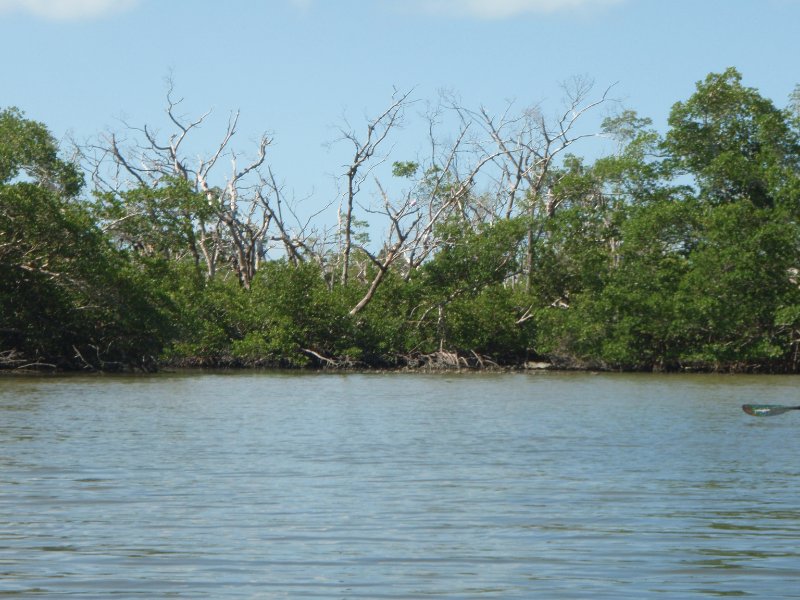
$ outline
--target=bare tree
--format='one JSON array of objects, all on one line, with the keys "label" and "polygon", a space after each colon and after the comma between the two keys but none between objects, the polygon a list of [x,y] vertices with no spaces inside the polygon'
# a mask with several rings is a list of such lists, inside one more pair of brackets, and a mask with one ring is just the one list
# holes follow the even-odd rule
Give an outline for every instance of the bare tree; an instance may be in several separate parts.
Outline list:
[{"label": "bare tree", "polygon": [[491,156],[496,169],[496,195],[499,200],[498,210],[507,219],[523,211],[529,218],[525,267],[529,273],[533,262],[534,241],[541,231],[537,231],[536,223],[553,216],[562,199],[551,193],[557,160],[579,141],[600,136],[600,131],[585,131],[581,129],[585,115],[610,100],[609,96],[612,86],[605,89],[598,98],[592,99],[593,82],[584,78],[577,77],[564,84],[565,107],[553,120],[546,119],[540,107],[534,105],[518,114],[512,114],[513,103],[508,103],[501,115],[495,117],[484,107],[475,110],[464,107],[459,101],[449,98],[449,107],[457,113],[463,123],[474,123],[484,131],[485,137],[475,141],[476,151],[485,156]]},{"label": "bare tree", "polygon": [[[402,258],[404,262],[406,279],[440,246],[434,231],[436,225],[452,215],[463,219],[469,211],[473,189],[482,169],[497,158],[497,152],[485,156],[472,154],[466,162],[460,163],[459,159],[470,125],[465,123],[452,143],[444,144],[437,139],[435,129],[435,117],[429,113],[428,117],[431,152],[431,158],[424,164],[404,163],[409,176],[413,173],[416,179],[410,189],[398,194],[394,200],[376,176],[375,184],[380,196],[380,208],[365,208],[366,212],[383,217],[388,223],[388,233],[380,252],[375,254],[363,246],[358,246],[361,251],[375,267],[376,271],[364,296],[350,311],[351,316],[357,314],[371,301],[390,268]],[[402,167],[403,163],[395,163],[395,167]]]},{"label": "bare tree", "polygon": [[[291,261],[298,261],[302,252],[310,250],[303,237],[303,229],[292,232],[284,219],[285,198],[273,172],[266,163],[267,150],[273,140],[266,134],[261,135],[254,157],[244,162],[230,145],[237,132],[239,111],[232,113],[215,151],[208,156],[189,160],[186,150],[191,134],[207,121],[210,111],[194,119],[188,119],[178,112],[182,100],[175,99],[173,84],[169,82],[166,112],[172,131],[163,136],[145,124],[142,128],[125,125],[132,142],[111,132],[98,142],[84,147],[83,157],[91,172],[97,189],[122,197],[125,191],[134,188],[156,189],[175,179],[188,183],[190,188],[205,199],[208,210],[187,213],[183,216],[192,222],[191,252],[197,262],[203,262],[208,277],[213,277],[223,260],[229,262],[243,287],[248,288],[271,243],[279,240]],[[224,160],[230,164],[227,173],[222,173],[221,165]],[[121,218],[120,222],[135,215],[135,208],[131,206],[131,212]],[[108,223],[111,228],[121,223]]]},{"label": "bare tree", "polygon": [[377,256],[364,247],[360,247],[361,251],[368,257],[377,270],[366,293],[358,303],[350,310],[350,314],[354,315],[361,311],[371,301],[390,268],[403,253],[407,239],[415,229],[422,218],[422,214],[413,201],[407,197],[398,205],[394,205],[378,180],[376,182],[383,199],[383,212],[388,218],[391,224],[387,242],[384,246],[381,253]]},{"label": "bare tree", "polygon": [[411,91],[403,93],[395,92],[392,97],[392,103],[386,110],[367,124],[366,134],[362,137],[350,128],[341,130],[341,140],[349,141],[354,150],[353,157],[345,173],[346,186],[343,196],[343,204],[339,212],[340,229],[342,238],[341,257],[342,262],[341,275],[341,285],[348,285],[354,221],[353,212],[355,200],[364,182],[377,165],[385,161],[385,156],[376,156],[379,147],[385,142],[392,130],[399,126],[402,120],[404,109],[408,106]]},{"label": "bare tree", "polygon": [[[409,190],[392,198],[385,185],[375,178],[380,200],[379,206],[364,210],[389,222],[386,240],[377,254],[362,246],[357,246],[375,268],[366,293],[350,312],[354,316],[369,304],[391,267],[402,259],[406,279],[435,252],[442,242],[436,238],[435,226],[448,218],[456,218],[473,224],[526,214],[529,218],[525,267],[530,274],[535,237],[541,234],[534,228],[542,219],[552,217],[562,199],[550,193],[557,159],[579,140],[599,136],[594,132],[579,132],[580,117],[608,100],[609,87],[597,100],[588,100],[592,87],[589,81],[576,79],[566,87],[567,106],[553,121],[548,121],[537,107],[528,109],[516,116],[511,115],[511,103],[499,117],[493,117],[484,107],[472,111],[448,96],[427,115],[430,157],[421,164],[403,163],[415,174],[415,182]],[[437,131],[441,115],[447,109],[457,116],[458,131],[450,143],[443,142]],[[365,161],[354,160],[350,173],[354,176]],[[355,186],[349,187],[348,192],[360,190],[363,176]],[[348,209],[352,208],[354,195],[347,195]],[[353,243],[348,236],[346,243],[349,249]],[[346,225],[350,223],[351,214],[348,210]]]},{"label": "bare tree", "polygon": [[[430,155],[417,165],[411,188],[402,193],[375,178],[374,207],[359,200],[363,185],[389,157],[388,141],[403,123],[411,92],[395,92],[387,109],[367,122],[366,130],[359,133],[345,123],[339,141],[347,141],[354,153],[343,174],[338,219],[338,254],[330,254],[328,232],[316,228],[311,218],[301,222],[266,159],[271,137],[262,134],[253,158],[246,160],[230,148],[239,122],[239,113],[232,113],[214,153],[191,161],[186,150],[193,132],[206,122],[210,112],[192,120],[181,115],[171,82],[166,97],[166,113],[170,129],[164,136],[148,127],[128,127],[124,138],[111,133],[85,152],[97,188],[122,197],[131,188],[157,189],[172,180],[184,181],[204,202],[205,210],[193,212],[189,206],[179,217],[193,226],[186,232],[186,251],[213,278],[221,264],[229,263],[242,285],[247,289],[270,248],[277,247],[293,265],[310,259],[318,261],[327,274],[329,283],[349,284],[354,248],[361,250],[363,277],[368,263],[376,268],[364,298],[353,309],[355,315],[368,304],[391,266],[401,265],[406,278],[438,249],[435,226],[449,217],[476,223],[523,215],[529,218],[525,265],[530,274],[534,246],[543,220],[554,215],[562,199],[549,192],[558,173],[556,162],[578,141],[599,134],[583,131],[582,117],[608,99],[609,87],[595,101],[590,99],[592,83],[577,78],[567,85],[565,110],[548,120],[537,106],[513,115],[511,102],[499,116],[494,116],[483,106],[474,111],[452,97],[443,97],[437,107],[427,115]],[[378,252],[357,240],[357,207],[387,223],[386,239]],[[458,129],[448,142],[437,136],[442,117],[454,117]],[[122,227],[142,207],[131,206],[129,212],[106,224],[109,228]],[[220,166],[229,160],[229,170]]]}]

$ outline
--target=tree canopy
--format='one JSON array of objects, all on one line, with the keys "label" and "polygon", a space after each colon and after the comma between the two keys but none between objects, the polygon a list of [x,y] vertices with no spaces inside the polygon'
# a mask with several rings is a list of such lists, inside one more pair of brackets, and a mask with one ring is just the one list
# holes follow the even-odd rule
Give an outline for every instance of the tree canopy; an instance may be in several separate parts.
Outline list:
[{"label": "tree canopy", "polygon": [[[550,122],[535,107],[493,115],[446,97],[429,123],[429,159],[390,157],[391,137],[406,117],[410,94],[395,94],[386,111],[369,120],[366,129],[342,128],[342,141],[354,150],[353,163],[343,170],[337,225],[302,222],[267,160],[268,136],[261,137],[252,160],[236,162],[242,153],[231,149],[238,119],[234,114],[216,152],[197,161],[184,153],[184,144],[203,120],[183,121],[169,92],[167,110],[176,131],[161,139],[147,126],[134,131],[144,137],[127,147],[113,134],[81,149],[82,163],[65,161],[47,128],[13,107],[0,111],[0,366],[5,368],[150,369],[165,365],[320,367],[517,366],[544,361],[560,367],[636,370],[723,370],[797,372],[800,343],[800,129],[795,96],[784,110],[745,84],[737,70],[709,74],[690,97],[674,104],[663,136],[633,110],[621,110],[588,135],[577,123],[609,100],[576,79],[562,117]],[[599,136],[617,144],[612,153],[589,162],[576,153],[582,142]],[[436,135],[444,110],[455,117],[457,134]],[[384,225],[385,239],[372,242],[376,221]],[[232,159],[233,170],[221,174],[222,156]],[[393,167],[386,176],[376,168],[388,160]]]}]

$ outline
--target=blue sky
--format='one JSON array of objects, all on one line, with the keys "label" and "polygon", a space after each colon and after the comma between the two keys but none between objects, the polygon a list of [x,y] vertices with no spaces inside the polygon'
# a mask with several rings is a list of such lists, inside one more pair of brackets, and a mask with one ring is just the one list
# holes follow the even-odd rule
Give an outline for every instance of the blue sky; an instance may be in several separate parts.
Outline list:
[{"label": "blue sky", "polygon": [[119,130],[121,117],[133,124],[163,124],[165,78],[171,73],[186,114],[197,115],[213,107],[214,117],[202,131],[210,148],[231,110],[242,110],[236,147],[248,151],[263,130],[275,135],[270,156],[277,172],[297,196],[332,194],[330,177],[342,171],[342,148],[325,146],[336,138],[344,115],[356,128],[388,105],[393,89],[414,89],[414,98],[435,101],[439,89],[453,90],[466,104],[500,109],[508,98],[521,106],[537,103],[554,112],[560,105],[560,82],[577,75],[594,78],[598,92],[614,83],[613,95],[664,130],[670,105],[691,95],[696,82],[710,72],[736,66],[745,82],[783,107],[800,78],[800,34],[800,0],[65,0],[0,0],[0,107],[18,106],[31,118],[45,122],[59,139],[68,134],[82,140],[109,128]]}]

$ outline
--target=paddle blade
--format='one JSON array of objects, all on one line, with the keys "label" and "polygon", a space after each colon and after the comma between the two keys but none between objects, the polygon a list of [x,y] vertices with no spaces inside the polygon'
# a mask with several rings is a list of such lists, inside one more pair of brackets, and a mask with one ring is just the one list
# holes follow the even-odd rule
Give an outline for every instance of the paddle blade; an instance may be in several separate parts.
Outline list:
[{"label": "paddle blade", "polygon": [[745,404],[741,407],[747,414],[758,417],[779,415],[791,410],[800,410],[800,407],[796,407],[776,405]]}]

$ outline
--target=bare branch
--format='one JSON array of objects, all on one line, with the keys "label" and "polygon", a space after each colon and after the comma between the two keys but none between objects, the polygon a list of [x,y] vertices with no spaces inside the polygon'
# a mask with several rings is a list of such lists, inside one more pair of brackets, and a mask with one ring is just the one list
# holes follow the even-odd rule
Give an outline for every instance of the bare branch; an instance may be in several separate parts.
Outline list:
[{"label": "bare branch", "polygon": [[[402,118],[404,108],[408,105],[412,90],[401,94],[395,92],[392,103],[383,113],[368,123],[365,137],[361,138],[355,133],[342,131],[343,139],[351,142],[355,150],[352,161],[347,167],[346,174],[346,191],[343,199],[344,205],[344,215],[339,219],[344,221],[341,226],[342,244],[342,266],[341,281],[342,285],[347,285],[349,277],[350,259],[352,240],[353,209],[356,196],[360,191],[362,183],[376,166],[374,163],[363,171],[392,130],[398,126]],[[377,162],[382,162],[385,158]]]}]

